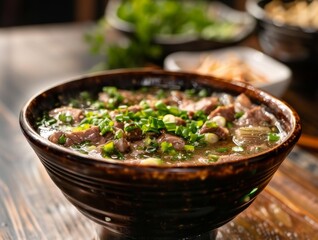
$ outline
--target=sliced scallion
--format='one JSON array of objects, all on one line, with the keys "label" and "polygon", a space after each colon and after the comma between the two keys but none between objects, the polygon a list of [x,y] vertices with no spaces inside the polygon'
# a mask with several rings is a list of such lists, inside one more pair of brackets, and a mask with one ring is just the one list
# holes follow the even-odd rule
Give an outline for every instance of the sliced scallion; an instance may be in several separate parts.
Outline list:
[{"label": "sliced scallion", "polygon": [[166,122],[164,123],[166,128],[168,132],[175,132],[176,128],[176,123],[174,122]]},{"label": "sliced scallion", "polygon": [[223,153],[230,151],[229,150],[229,148],[227,147],[219,147],[221,148],[217,148],[216,151],[216,152]]},{"label": "sliced scallion", "polygon": [[184,148],[185,151],[190,152],[194,152],[195,148],[193,145],[185,145]]},{"label": "sliced scallion", "polygon": [[157,101],[155,104],[156,109],[162,111],[167,111],[168,110],[166,104],[165,104],[161,101]]},{"label": "sliced scallion", "polygon": [[58,139],[58,144],[63,145],[66,143],[66,139],[67,139],[65,134],[62,134]]},{"label": "sliced scallion", "polygon": [[60,118],[58,119],[64,123],[68,124],[72,122],[73,121],[73,117],[70,115],[64,114],[66,113],[63,113],[59,114],[58,118]]},{"label": "sliced scallion", "polygon": [[280,138],[279,134],[275,133],[269,133],[268,136],[268,140],[271,142],[278,142],[276,141],[280,140]]}]

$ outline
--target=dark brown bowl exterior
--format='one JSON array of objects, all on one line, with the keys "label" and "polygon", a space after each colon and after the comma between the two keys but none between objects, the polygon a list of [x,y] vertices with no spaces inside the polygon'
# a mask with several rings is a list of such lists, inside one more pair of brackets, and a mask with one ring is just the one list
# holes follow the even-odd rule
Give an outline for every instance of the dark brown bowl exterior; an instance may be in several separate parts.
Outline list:
[{"label": "dark brown bowl exterior", "polygon": [[[286,104],[270,95],[248,85],[240,84],[235,85],[227,82],[220,81],[212,77],[202,76],[194,74],[135,69],[137,70],[124,70],[110,71],[88,76],[59,85],[43,92],[30,100],[21,111],[20,118],[21,129],[30,144],[42,162],[51,178],[71,203],[77,207],[84,215],[103,226],[105,230],[111,232],[113,237],[108,239],[180,239],[197,236],[215,229],[231,220],[250,205],[255,198],[266,186],[279,166],[296,143],[301,133],[301,127],[298,115]],[[158,166],[142,166],[130,165],[120,162],[110,162],[88,157],[54,144],[36,134],[35,123],[43,110],[48,110],[58,103],[61,95],[73,95],[85,89],[96,93],[104,85],[109,85],[125,88],[156,85],[165,88],[187,88],[202,85],[214,91],[223,91],[234,94],[244,92],[254,101],[266,105],[282,122],[288,134],[287,139],[281,144],[273,149],[262,154],[239,161],[200,166],[184,166],[180,167]]]},{"label": "dark brown bowl exterior", "polygon": [[246,0],[246,10],[259,22],[259,41],[262,48],[267,54],[277,59],[287,63],[295,63],[307,61],[316,61],[318,64],[318,29],[307,29],[294,26],[290,26],[285,24],[280,24],[271,20],[265,15],[264,6],[273,0]]}]

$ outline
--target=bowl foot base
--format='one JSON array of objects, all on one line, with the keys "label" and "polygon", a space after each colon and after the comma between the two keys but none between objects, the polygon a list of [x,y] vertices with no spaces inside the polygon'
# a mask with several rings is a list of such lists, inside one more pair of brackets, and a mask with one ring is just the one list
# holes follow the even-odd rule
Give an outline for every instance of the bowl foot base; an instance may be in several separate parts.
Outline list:
[{"label": "bowl foot base", "polygon": [[[150,238],[144,237],[139,238],[133,237],[131,237],[110,231],[107,229],[102,227],[98,227],[97,236],[94,240],[149,240]],[[215,240],[217,235],[217,229],[214,229],[209,232],[195,236],[178,238],[173,236],[165,238],[155,237],[151,237],[151,239],[152,240]]]}]

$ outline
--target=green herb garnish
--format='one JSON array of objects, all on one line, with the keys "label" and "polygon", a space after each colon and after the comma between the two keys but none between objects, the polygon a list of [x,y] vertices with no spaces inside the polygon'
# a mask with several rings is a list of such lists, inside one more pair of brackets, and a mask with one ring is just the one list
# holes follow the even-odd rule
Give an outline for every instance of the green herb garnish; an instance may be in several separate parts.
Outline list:
[{"label": "green herb garnish", "polygon": [[64,114],[66,113],[61,113],[60,115],[59,113],[58,119],[64,123],[69,124],[73,122],[73,117],[70,115]]},{"label": "green herb garnish", "polygon": [[278,142],[276,141],[280,140],[280,138],[279,134],[275,133],[269,133],[268,136],[268,140],[271,142]]},{"label": "green herb garnish", "polygon": [[216,151],[217,152],[221,153],[225,153],[229,151],[229,148],[227,147],[219,147],[221,148],[217,148]]},{"label": "green herb garnish", "polygon": [[66,143],[66,139],[67,139],[65,135],[66,134],[62,134],[58,139],[58,144],[63,145]]},{"label": "green herb garnish", "polygon": [[236,112],[234,116],[237,120],[238,119],[244,115],[244,112],[242,111],[238,112]]},{"label": "green herb garnish", "polygon": [[160,149],[163,153],[167,153],[173,155],[171,154],[175,154],[175,149],[173,147],[172,143],[170,143],[165,141],[160,144]]}]

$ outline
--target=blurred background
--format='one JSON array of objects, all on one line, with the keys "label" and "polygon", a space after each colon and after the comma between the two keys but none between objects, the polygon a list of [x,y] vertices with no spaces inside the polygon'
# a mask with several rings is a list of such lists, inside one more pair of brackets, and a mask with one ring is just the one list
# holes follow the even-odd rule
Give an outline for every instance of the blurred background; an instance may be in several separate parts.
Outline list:
[{"label": "blurred background", "polygon": [[[107,3],[107,0],[48,0],[45,1],[41,0],[0,0],[0,27],[7,27],[36,24],[55,23],[70,22],[85,21],[96,20],[102,17],[105,11],[105,7]],[[244,5],[245,0],[226,0],[221,2],[223,2],[236,8],[242,9]]]},{"label": "blurred background", "polygon": [[48,0],[44,1],[38,0],[0,0],[0,27],[7,27],[16,26],[37,24],[54,23],[69,22],[93,20],[100,18],[104,13],[106,2],[106,0],[66,0],[68,1],[60,0]]}]

